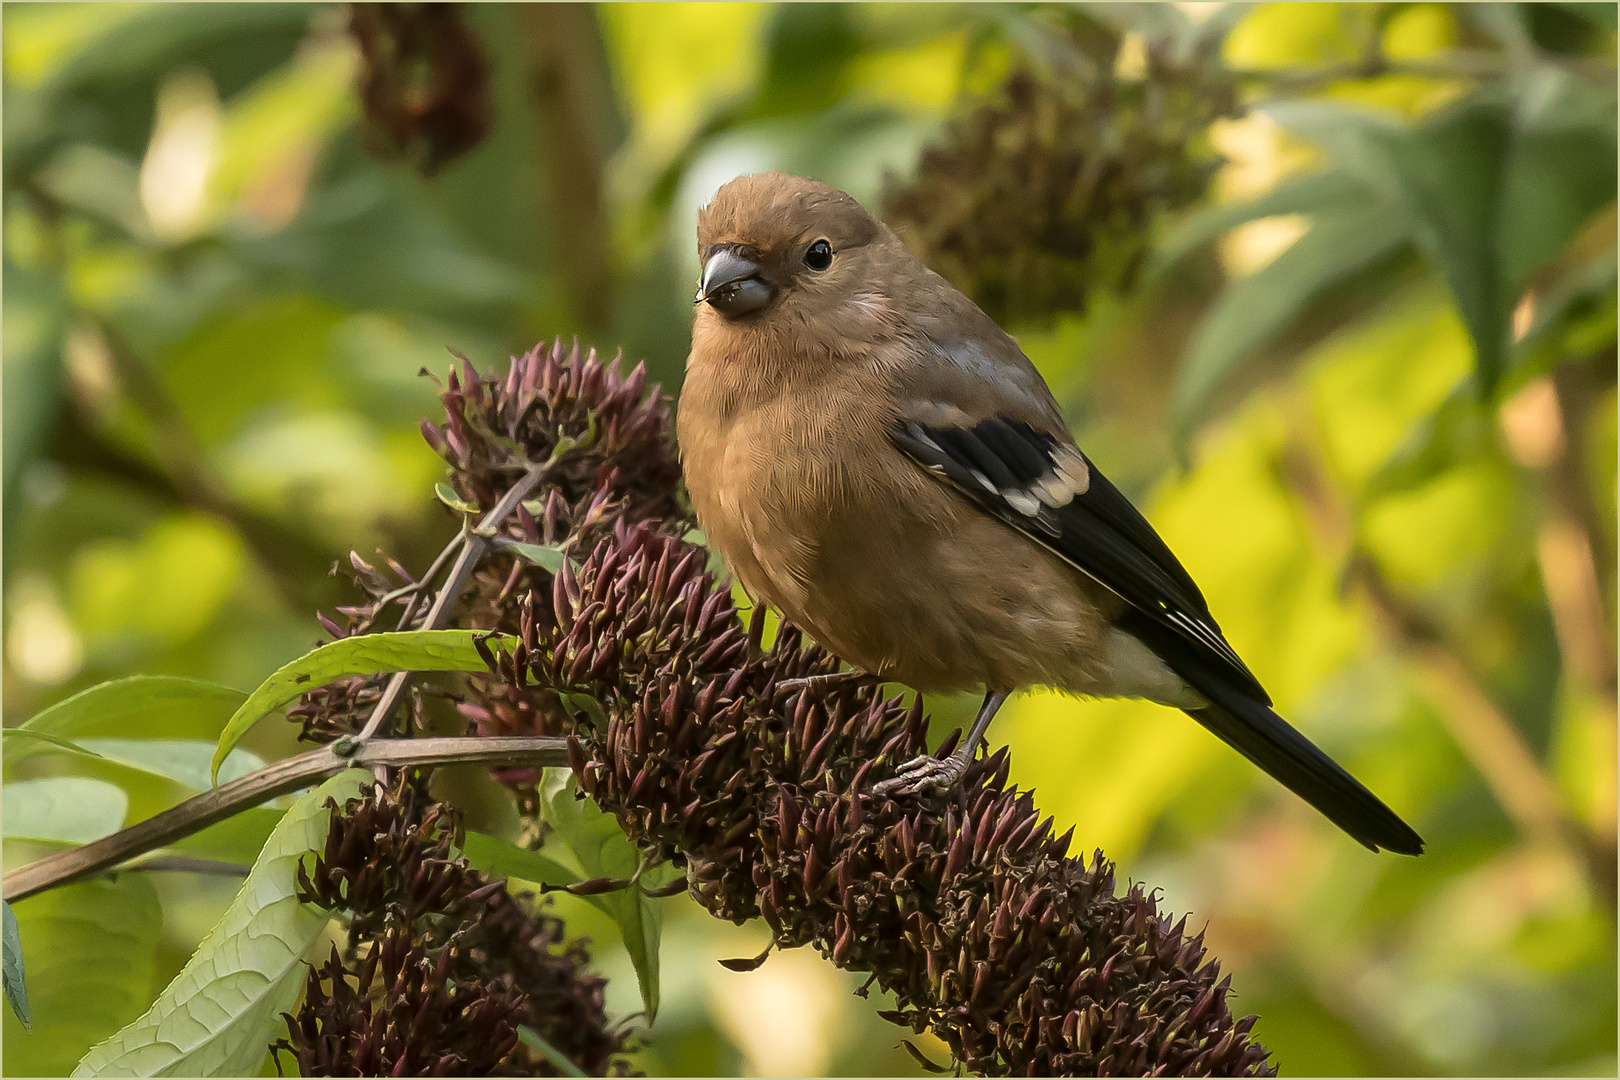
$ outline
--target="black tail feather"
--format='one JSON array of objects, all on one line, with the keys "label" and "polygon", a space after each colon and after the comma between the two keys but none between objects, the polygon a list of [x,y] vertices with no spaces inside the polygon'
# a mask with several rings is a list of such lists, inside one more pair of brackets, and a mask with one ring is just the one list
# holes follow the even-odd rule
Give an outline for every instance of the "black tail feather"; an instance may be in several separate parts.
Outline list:
[{"label": "black tail feather", "polygon": [[1197,721],[1327,817],[1350,836],[1374,851],[1381,849],[1414,856],[1424,852],[1424,841],[1411,827],[1336,762],[1245,689],[1233,684],[1226,674],[1151,621],[1128,613],[1120,624],[1155,652],[1165,663],[1209,702],[1208,707],[1184,710]]},{"label": "black tail feather", "polygon": [[1218,685],[1200,689],[1211,702],[1210,707],[1185,711],[1196,720],[1327,817],[1349,835],[1375,852],[1381,848],[1413,856],[1424,853],[1424,841],[1412,828],[1338,764],[1265,705]]}]

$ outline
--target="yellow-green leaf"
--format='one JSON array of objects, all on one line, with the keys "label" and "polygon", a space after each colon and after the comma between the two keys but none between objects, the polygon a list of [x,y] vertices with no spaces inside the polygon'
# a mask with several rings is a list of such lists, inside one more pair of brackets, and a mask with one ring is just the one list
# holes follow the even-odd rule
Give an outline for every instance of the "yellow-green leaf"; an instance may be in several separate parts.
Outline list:
[{"label": "yellow-green leaf", "polygon": [[366,770],[350,769],[300,798],[276,827],[234,901],[182,970],[143,1015],[91,1050],[80,1062],[73,1076],[241,1076],[259,1067],[282,1012],[291,1009],[301,986],[304,956],[329,920],[328,912],[296,898],[296,873],[300,859],[325,843],[329,819],[323,804],[329,797],[341,802],[356,795],[371,776]]},{"label": "yellow-green leaf", "polygon": [[[420,630],[362,635],[331,642],[280,668],[255,690],[227,722],[212,760],[213,781],[217,783],[219,768],[241,737],[262,717],[289,704],[304,693],[343,677],[402,671],[488,671],[474,641],[487,635],[471,630]],[[498,637],[485,643],[493,651],[502,647]]]}]

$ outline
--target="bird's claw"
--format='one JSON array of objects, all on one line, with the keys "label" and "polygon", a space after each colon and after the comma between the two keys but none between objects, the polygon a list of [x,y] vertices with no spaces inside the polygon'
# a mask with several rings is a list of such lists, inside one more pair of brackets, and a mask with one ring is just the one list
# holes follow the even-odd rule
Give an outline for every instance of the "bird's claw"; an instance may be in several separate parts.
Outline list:
[{"label": "bird's claw", "polygon": [[911,760],[901,767],[895,776],[873,786],[872,793],[879,796],[892,795],[919,794],[928,790],[949,790],[959,782],[967,767],[967,762],[954,756],[943,760],[926,754]]}]

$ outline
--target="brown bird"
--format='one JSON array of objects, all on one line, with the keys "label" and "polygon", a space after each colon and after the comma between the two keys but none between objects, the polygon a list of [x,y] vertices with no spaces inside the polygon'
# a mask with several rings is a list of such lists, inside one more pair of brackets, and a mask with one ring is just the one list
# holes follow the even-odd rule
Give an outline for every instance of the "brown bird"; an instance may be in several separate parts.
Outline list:
[{"label": "brown bird", "polygon": [[855,667],[926,693],[984,689],[985,699],[969,737],[949,760],[919,757],[873,790],[901,794],[958,782],[999,706],[1018,689],[1047,685],[1080,695],[1138,697],[1181,708],[1369,848],[1421,854],[1422,838],[1364,787],[1272,711],[1268,695],[1224,638],[1196,584],[1144,518],[1077,447],[1043,378],[1011,338],[966,297],[910,254],[896,235],[847,194],[815,181],[769,172],[726,184],[700,213],[697,233],[702,275],[687,374],[679,403],[678,434],[687,482],[702,529],[744,587]]}]

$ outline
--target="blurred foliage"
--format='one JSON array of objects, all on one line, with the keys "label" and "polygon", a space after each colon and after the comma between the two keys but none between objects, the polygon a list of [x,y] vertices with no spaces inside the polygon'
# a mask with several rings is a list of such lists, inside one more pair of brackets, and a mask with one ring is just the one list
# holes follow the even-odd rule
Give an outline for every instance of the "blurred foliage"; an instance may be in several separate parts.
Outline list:
[{"label": "blurred foliage", "polygon": [[[1017,70],[1059,100],[1064,42],[1090,42],[1090,79],[1123,101],[1152,91],[1158,59],[1205,41],[1210,72],[1234,88],[1231,116],[1155,150],[1214,170],[1205,194],[1183,209],[1137,216],[1080,282],[1006,305],[1010,328],[1051,382],[1083,446],[1145,511],[1202,585],[1229,636],[1289,716],[1421,830],[1430,853],[1414,861],[1364,853],[1182,716],[1145,704],[1024,695],[995,729],[1042,808],[1194,918],[1288,1074],[1613,1074],[1615,1067],[1615,9],[1613,4],[985,5],[470,5],[456,9],[485,66],[489,132],[429,178],[372,156],[349,12],[333,5],[9,4],[4,10],[4,707],[12,725],[94,683],[131,673],[194,677],[246,690],[321,638],[311,611],[347,599],[326,569],[351,547],[423,569],[455,524],[431,494],[442,465],[417,431],[452,345],[484,367],[557,332],[625,352],[676,388],[688,342],[695,208],[735,174],[774,166],[821,177],[875,206],[885,186],[945,184],[927,164]],[[651,1073],[917,1073],[852,976],[799,951],[738,974],[714,961],[758,954],[765,930],[721,924],[674,897],[662,931],[663,1005],[638,1064]],[[175,874],[126,874],[24,901],[15,908],[27,954],[33,1035],[6,1017],[5,1070],[57,1074],[148,1005],[223,911],[233,889]],[[35,753],[15,762],[7,739],[7,781],[75,772],[125,797],[130,822],[183,798],[183,784],[112,763]],[[570,931],[596,939],[615,1018],[642,1007],[615,922],[581,898],[558,898]],[[447,769],[439,783],[483,833],[516,836],[512,806],[481,778]],[[260,724],[243,744],[266,759],[288,752],[293,725]],[[155,708],[102,736],[180,738]],[[965,719],[972,702],[932,701],[939,733]],[[8,842],[8,867],[47,848]],[[428,87],[406,64],[404,101]],[[1122,270],[1152,241],[1138,281]],[[994,277],[964,260],[963,284]]]}]

